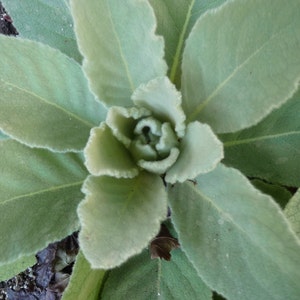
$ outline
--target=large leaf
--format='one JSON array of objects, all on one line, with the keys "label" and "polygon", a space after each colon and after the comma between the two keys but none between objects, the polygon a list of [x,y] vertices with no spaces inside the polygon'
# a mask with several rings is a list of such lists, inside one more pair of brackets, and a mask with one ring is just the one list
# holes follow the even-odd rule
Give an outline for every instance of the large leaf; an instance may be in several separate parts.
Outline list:
[{"label": "large leaf", "polygon": [[67,1],[57,0],[32,0],[28,1],[10,0],[2,0],[2,2],[10,14],[19,33],[19,36],[25,38],[41,42],[59,50],[71,57],[80,62],[82,58],[78,50],[73,29],[73,23]]},{"label": "large leaf", "polygon": [[221,138],[224,142],[225,158],[224,163],[237,168],[248,176],[259,177],[269,181],[291,186],[300,186],[299,166],[300,164],[300,124],[299,120],[300,102],[300,89],[287,103],[280,108],[271,113],[270,115],[257,125],[251,128],[236,133],[223,135]]},{"label": "large leaf", "polygon": [[209,124],[219,133],[231,132],[243,129],[257,123],[270,112],[288,100],[297,88],[300,77],[300,57],[299,53],[300,43],[300,9],[299,0],[291,0],[288,5],[280,0],[267,0],[263,1],[255,0],[237,0],[228,2],[215,10],[211,10],[197,21],[186,43],[183,58],[183,74],[182,78],[183,104],[188,120],[198,120]]},{"label": "large leaf", "polygon": [[130,257],[141,252],[158,232],[160,227],[160,222],[167,216],[167,198],[162,179],[158,176],[143,172],[133,179],[119,179],[112,177],[105,176],[97,177],[89,176],[84,185],[83,190],[87,195],[85,199],[79,206],[78,213],[82,227],[79,236],[80,245],[85,256],[94,268],[108,269],[119,265],[125,261]]},{"label": "large leaf", "polygon": [[298,300],[300,295],[300,288],[299,284],[300,276],[300,244],[279,207],[273,202],[272,198],[256,190],[242,174],[236,170],[220,165],[208,174],[197,177],[197,183],[189,183],[177,184],[169,189],[169,197],[172,213],[172,219],[179,236],[179,240],[183,249],[203,280],[212,288],[229,299],[252,299],[281,299]]},{"label": "large leaf", "polygon": [[76,207],[83,196],[79,190],[87,174],[79,154],[56,154],[46,150],[38,149],[31,149],[15,141],[8,139],[0,141],[0,218],[1,222],[0,233],[0,264],[5,264],[20,257],[34,253],[45,247],[50,243],[63,238],[79,228],[78,219],[76,213]]},{"label": "large leaf", "polygon": [[148,1],[126,0],[75,0],[70,1],[75,25],[75,31],[78,39],[79,47],[84,57],[84,69],[89,79],[92,89],[99,98],[108,105],[132,106],[130,98],[132,93],[141,83],[145,83],[156,77],[165,75],[166,71],[166,64],[163,58],[164,52],[163,50],[164,46],[163,39],[155,35],[156,23],[155,17],[151,7]]},{"label": "large leaf", "polygon": [[36,259],[35,254],[30,254],[32,255],[21,257],[15,261],[12,262],[5,265],[2,265],[0,269],[0,282],[6,280],[8,280],[17,274],[24,271],[27,268],[32,266],[36,263]]},{"label": "large leaf", "polygon": [[110,272],[100,296],[103,299],[129,299],[134,300],[147,299],[151,300],[156,299],[180,299],[185,300],[196,299],[207,300],[211,299],[211,291],[205,285],[197,274],[195,270],[182,251],[178,250],[172,251],[172,261],[168,261],[157,259],[151,260],[149,252],[145,251],[141,254],[132,258],[120,267],[115,269]]},{"label": "large leaf", "polygon": [[153,8],[157,19],[157,33],[163,36],[165,41],[165,58],[169,67],[169,76],[172,82],[175,83],[178,88],[180,87],[182,54],[185,41],[191,29],[199,17],[201,15],[208,10],[216,7],[225,2],[227,0],[183,0],[179,1],[169,0],[151,0],[149,1]]},{"label": "large leaf", "polygon": [[297,235],[300,240],[300,189],[298,189],[298,190],[294,196],[291,199],[285,208],[285,211],[284,211],[291,224],[293,229]]},{"label": "large leaf", "polygon": [[5,57],[0,64],[0,87],[1,91],[0,100],[0,128],[6,133],[16,139],[30,146],[47,148],[57,151],[75,151],[82,150],[88,138],[91,127],[99,124],[105,117],[105,110],[89,91],[86,80],[79,65],[73,60],[54,49],[36,42],[0,36],[0,56]]},{"label": "large leaf", "polygon": [[72,275],[69,283],[66,290],[63,294],[62,300],[81,300],[85,299],[92,300],[99,300],[98,296],[102,281],[104,280],[105,271],[101,270],[95,270],[91,269],[89,262],[85,258],[81,251],[80,251],[76,258],[76,261],[72,271]]}]

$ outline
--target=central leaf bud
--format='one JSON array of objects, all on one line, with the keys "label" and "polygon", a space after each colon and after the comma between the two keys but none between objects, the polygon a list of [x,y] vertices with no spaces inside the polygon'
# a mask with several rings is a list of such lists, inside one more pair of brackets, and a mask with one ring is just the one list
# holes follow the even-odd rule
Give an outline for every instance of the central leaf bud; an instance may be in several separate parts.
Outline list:
[{"label": "central leaf bud", "polygon": [[150,111],[142,107],[122,108],[124,107],[111,107],[108,112],[106,123],[111,129],[115,137],[130,151],[131,155],[140,167],[154,173],[161,174],[165,172],[176,160],[179,154],[178,143],[179,145],[178,138],[171,125],[170,122],[163,122],[152,116]]}]

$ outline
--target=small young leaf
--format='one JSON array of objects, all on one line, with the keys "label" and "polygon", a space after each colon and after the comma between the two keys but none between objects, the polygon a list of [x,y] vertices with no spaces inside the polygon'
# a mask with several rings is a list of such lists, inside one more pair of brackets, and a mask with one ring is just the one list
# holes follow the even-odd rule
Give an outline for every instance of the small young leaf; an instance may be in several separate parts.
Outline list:
[{"label": "small young leaf", "polygon": [[78,213],[82,227],[79,236],[80,245],[85,256],[91,264],[92,268],[99,268],[106,269],[115,267],[126,261],[130,257],[141,252],[148,244],[151,239],[155,237],[159,230],[161,221],[167,216],[167,201],[166,194],[162,179],[158,176],[143,172],[132,179],[119,179],[112,177],[105,176],[97,177],[89,176],[84,185],[83,190],[86,194],[86,198],[79,206]]},{"label": "small young leaf", "polygon": [[67,5],[66,1],[58,0],[32,0],[28,1],[10,0],[2,0],[2,2],[11,15],[14,21],[14,25],[17,27],[20,37],[38,41],[48,45],[61,51],[70,57],[74,58],[78,62],[80,63],[82,59],[78,49],[73,28],[73,23],[68,5]]},{"label": "small young leaf", "polygon": [[72,275],[69,283],[66,290],[63,294],[62,300],[81,300],[85,299],[92,300],[99,300],[98,296],[100,288],[104,278],[105,271],[101,270],[95,270],[91,269],[89,262],[85,258],[81,251],[77,255],[75,264],[72,271]]},{"label": "small young leaf", "polygon": [[300,57],[299,53],[300,43],[300,9],[299,0],[291,0],[288,5],[280,0],[248,1],[237,0],[228,2],[215,10],[210,10],[198,20],[186,42],[183,57],[183,72],[182,81],[183,105],[188,121],[198,120],[209,124],[216,132],[223,133],[237,131],[256,124],[274,109],[279,107],[292,96],[297,88],[300,77]]},{"label": "small young leaf", "polygon": [[78,219],[76,213],[77,206],[83,197],[80,188],[87,174],[82,162],[82,158],[77,154],[59,154],[40,149],[31,149],[11,139],[0,140],[0,217],[1,221],[0,234],[0,265],[13,261],[22,256],[26,256],[35,253],[50,243],[61,239],[78,229]]},{"label": "small young leaf", "polygon": [[152,9],[148,1],[144,0],[139,1],[133,0],[105,0],[101,1],[93,0],[74,0],[70,1],[75,25],[75,31],[77,36],[79,47],[84,57],[83,67],[89,79],[91,87],[95,94],[107,105],[132,106],[132,102],[130,99],[131,94],[141,83],[145,83],[156,77],[165,75],[167,67],[163,58],[164,54],[164,46],[163,39],[155,35],[156,23],[155,17]]},{"label": "small young leaf", "polygon": [[223,147],[221,143],[214,134],[209,126],[196,121],[189,124],[187,128],[186,133],[181,142],[180,154],[178,159],[170,169],[166,172],[165,180],[170,183],[175,183],[176,181],[183,182],[188,179],[192,179],[201,174],[206,173],[214,169],[219,162],[223,157]]},{"label": "small young leaf", "polygon": [[47,148],[56,151],[80,151],[85,146],[91,127],[97,125],[105,118],[106,110],[92,95],[88,88],[86,79],[79,65],[73,60],[58,51],[47,46],[32,41],[0,36],[0,56],[5,57],[0,63],[0,87],[1,91],[0,104],[0,127],[5,133],[22,142],[33,147]]},{"label": "small young leaf", "polygon": [[300,189],[298,189],[297,193],[291,198],[284,211],[291,224],[293,229],[297,235],[300,240]]},{"label": "small young leaf", "polygon": [[278,109],[274,111],[257,125],[248,129],[231,134],[220,135],[220,137],[224,142],[225,158],[224,163],[230,166],[237,168],[248,176],[262,178],[268,181],[290,186],[300,186],[299,166],[300,164],[300,124],[299,120],[300,102],[300,88],[297,93],[283,105]]},{"label": "small young leaf", "polygon": [[189,300],[194,299],[211,300],[211,292],[202,281],[185,255],[179,248],[172,252],[172,261],[166,261],[157,259],[151,260],[148,251],[144,251],[139,255],[132,258],[120,267],[112,270],[109,274],[102,291],[100,295],[101,299],[110,299],[119,300],[128,299],[132,300],[151,299],[172,299]]},{"label": "small young leaf", "polygon": [[290,226],[280,209],[269,196],[263,194],[254,188],[242,174],[234,169],[227,168],[220,164],[210,173],[196,177],[197,183],[189,183],[177,184],[169,189],[169,200],[171,207],[173,223],[178,234],[181,247],[195,267],[201,277],[211,288],[229,299],[289,299],[298,300],[300,293],[300,274],[299,270],[300,260],[300,244],[296,236],[291,230]]},{"label": "small young leaf", "polygon": [[157,19],[157,34],[162,35],[165,41],[165,58],[169,67],[169,78],[179,89],[180,85],[182,53],[185,41],[191,29],[197,20],[203,13],[224,3],[227,0],[189,0],[185,1],[163,0],[165,1],[157,0],[151,0],[149,1],[153,8]]}]

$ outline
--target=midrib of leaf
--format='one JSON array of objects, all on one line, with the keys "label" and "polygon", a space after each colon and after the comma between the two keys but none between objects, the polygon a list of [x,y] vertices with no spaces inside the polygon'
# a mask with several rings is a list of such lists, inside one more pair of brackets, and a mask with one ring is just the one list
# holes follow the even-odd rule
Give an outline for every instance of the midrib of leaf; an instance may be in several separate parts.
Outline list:
[{"label": "midrib of leaf", "polygon": [[198,114],[205,108],[225,85],[235,76],[238,71],[239,71],[250,62],[250,60],[259,54],[269,43],[270,42],[279,35],[282,31],[291,26],[292,25],[288,25],[284,28],[280,30],[272,35],[256,50],[231,72],[227,78],[225,78],[207,98],[197,106],[195,108],[191,114],[187,117],[187,123],[191,122],[196,119]]},{"label": "midrib of leaf", "polygon": [[300,131],[294,131],[290,132],[271,135],[268,135],[259,137],[244,139],[239,140],[235,141],[224,142],[224,147],[230,147],[239,145],[244,144],[253,143],[255,142],[267,140],[274,139],[282,137],[286,137],[296,135],[300,135]]},{"label": "midrib of leaf", "polygon": [[112,26],[112,29],[114,33],[114,35],[117,41],[120,54],[122,60],[126,71],[128,81],[132,92],[135,90],[135,86],[132,79],[128,66],[128,64],[124,55],[118,33],[117,33],[115,25],[113,21],[112,12],[111,8],[109,4],[109,1],[106,1],[107,6],[108,8],[109,18],[111,22]]},{"label": "midrib of leaf", "polygon": [[180,58],[184,42],[185,42],[185,39],[184,39],[187,29],[191,16],[193,7],[195,3],[195,0],[193,0],[191,3],[187,12],[185,20],[184,25],[181,32],[173,61],[169,77],[171,81],[171,82],[175,83],[175,79],[178,67],[180,62]]},{"label": "midrib of leaf", "polygon": [[67,188],[69,187],[82,186],[82,185],[84,181],[83,180],[81,181],[75,182],[58,186],[40,190],[35,192],[23,194],[13,198],[7,199],[0,203],[0,206],[5,204],[8,202],[15,200],[33,196],[40,195],[50,192],[57,191],[61,189]]},{"label": "midrib of leaf", "polygon": [[157,273],[157,283],[156,281],[157,294],[158,298],[161,294],[161,286],[162,270],[162,266],[161,259],[156,259],[157,261],[157,268],[158,266]]},{"label": "midrib of leaf", "polygon": [[90,123],[85,120],[84,120],[73,113],[60,106],[55,103],[50,102],[48,101],[44,98],[34,93],[23,88],[21,88],[12,83],[10,83],[4,80],[1,80],[1,83],[2,82],[8,86],[23,92],[24,94],[28,94],[36,98],[50,106],[56,107],[57,109],[62,111],[68,115],[73,117],[75,119],[82,123],[90,128],[95,126],[93,125],[95,124]]},{"label": "midrib of leaf", "polygon": [[[210,203],[212,207],[213,207],[218,211],[221,216],[224,216],[224,220],[228,220],[235,226],[237,230],[243,233],[251,242],[256,247],[263,253],[268,257],[269,257],[271,261],[276,263],[276,264],[283,273],[287,273],[286,272],[282,267],[282,266],[277,263],[279,262],[273,260],[273,256],[267,251],[258,244],[246,231],[233,220],[232,216],[227,213],[223,212],[221,208],[216,205],[214,201],[205,195],[200,192],[200,190],[196,190],[195,187],[193,190],[201,197],[205,200]],[[296,234],[293,234],[292,230],[290,230],[289,230],[292,235],[293,235],[295,240],[299,245],[300,247],[299,241],[296,236]],[[279,214],[283,217],[285,217],[283,213],[279,211],[278,214]],[[293,280],[295,279],[290,276],[289,276],[292,281],[295,281]],[[290,229],[290,225],[286,224],[289,228]]]}]

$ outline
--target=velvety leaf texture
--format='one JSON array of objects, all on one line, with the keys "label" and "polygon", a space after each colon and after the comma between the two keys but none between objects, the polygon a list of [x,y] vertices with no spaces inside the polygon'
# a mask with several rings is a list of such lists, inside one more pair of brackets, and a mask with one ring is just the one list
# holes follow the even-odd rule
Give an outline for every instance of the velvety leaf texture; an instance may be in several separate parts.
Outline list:
[{"label": "velvety leaf texture", "polygon": [[169,200],[172,212],[172,219],[179,236],[181,246],[203,280],[212,288],[229,299],[275,299],[279,300],[286,299],[295,300],[299,299],[300,291],[299,283],[300,277],[299,265],[300,261],[300,244],[280,209],[269,196],[263,194],[256,190],[242,174],[236,170],[219,165],[216,169],[209,173],[196,178],[196,183],[189,183],[177,184],[169,189]]},{"label": "velvety leaf texture", "polygon": [[48,45],[61,51],[70,57],[74,58],[76,61],[81,62],[82,58],[78,50],[78,49],[73,28],[73,23],[67,1],[57,0],[32,0],[28,1],[10,0],[3,0],[2,2],[5,7],[13,19],[14,23],[13,23],[17,28],[20,37],[38,41]]},{"label": "velvety leaf texture", "polygon": [[285,214],[289,220],[291,224],[293,229],[297,235],[300,240],[300,190],[297,191],[297,192],[291,199],[285,208]]},{"label": "velvety leaf texture", "polygon": [[159,231],[161,221],[167,216],[167,198],[162,179],[158,176],[150,174],[142,171],[138,176],[132,179],[119,179],[112,177],[105,176],[97,177],[89,176],[84,185],[83,190],[86,195],[85,200],[79,205],[78,212],[81,224],[81,230],[79,236],[80,245],[85,256],[91,264],[92,268],[99,268],[106,269],[115,267],[126,261],[130,257],[141,252],[146,247],[149,242]]},{"label": "velvety leaf texture", "polygon": [[238,0],[229,2],[214,10],[210,10],[197,21],[187,40],[183,56],[183,72],[182,79],[183,105],[188,121],[197,120],[207,123],[217,132],[221,133],[237,131],[254,125],[274,109],[279,107],[290,98],[297,88],[300,77],[300,57],[299,53],[300,43],[300,9],[299,0],[291,0],[288,5],[280,0],[249,0],[251,1]]},{"label": "velvety leaf texture", "polygon": [[76,257],[76,261],[72,271],[72,276],[66,290],[63,294],[62,300],[81,300],[85,299],[92,300],[99,300],[98,296],[99,292],[105,273],[105,271],[101,270],[95,270],[91,269],[89,262],[85,258],[81,251]]},{"label": "velvety leaf texture", "polygon": [[182,54],[185,40],[190,32],[192,27],[200,16],[201,15],[208,10],[217,7],[227,0],[183,0],[179,1],[169,0],[151,0],[149,1],[153,8],[157,19],[157,34],[162,35],[165,41],[165,58],[169,67],[169,76],[172,82],[174,82],[178,88],[180,87]]},{"label": "velvety leaf texture", "polygon": [[7,134],[29,146],[47,148],[57,151],[78,151],[82,150],[88,138],[90,129],[104,119],[106,110],[94,97],[89,90],[80,66],[73,60],[64,55],[60,52],[45,45],[31,41],[0,36],[1,47],[0,53],[5,59],[0,62],[0,87],[1,91],[0,104],[0,128]]},{"label": "velvety leaf texture", "polygon": [[130,99],[131,94],[141,83],[145,83],[156,77],[165,75],[167,67],[163,57],[164,42],[162,38],[155,35],[156,23],[155,17],[152,9],[148,1],[142,0],[106,0],[102,1],[82,0],[73,0],[71,4],[75,25],[75,30],[78,40],[79,48],[84,56],[83,67],[86,73],[93,91],[103,102],[109,105],[132,106],[132,102]]},{"label": "velvety leaf texture", "polygon": [[273,112],[261,122],[257,125],[248,129],[231,134],[226,134],[219,137],[224,141],[225,158],[224,163],[239,169],[248,176],[262,178],[271,182],[275,182],[290,186],[300,186],[299,166],[300,164],[300,124],[299,120],[300,102],[300,89],[296,94],[281,107]]},{"label": "velvety leaf texture", "polygon": [[172,258],[169,262],[164,260],[156,259],[151,260],[149,252],[145,251],[141,254],[132,258],[120,267],[111,271],[104,285],[101,295],[101,299],[130,299],[134,300],[147,299],[151,300],[158,299],[180,299],[185,300],[196,299],[207,300],[211,299],[211,292],[197,275],[196,271],[183,252],[178,249],[172,252]]},{"label": "velvety leaf texture", "polygon": [[35,253],[50,243],[61,239],[78,229],[79,224],[75,209],[83,196],[80,190],[82,184],[87,174],[82,162],[82,158],[77,154],[59,154],[40,149],[31,149],[15,141],[8,139],[0,141],[0,217],[1,221],[0,234],[0,264],[5,264],[18,258],[18,257]]}]

